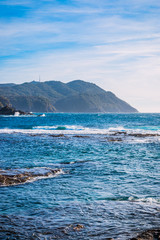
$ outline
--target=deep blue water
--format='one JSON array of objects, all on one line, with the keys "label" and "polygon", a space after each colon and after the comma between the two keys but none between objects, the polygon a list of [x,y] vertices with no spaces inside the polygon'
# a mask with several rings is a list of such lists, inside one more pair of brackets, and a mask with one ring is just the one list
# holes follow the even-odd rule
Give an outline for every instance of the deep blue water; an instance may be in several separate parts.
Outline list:
[{"label": "deep blue water", "polygon": [[[34,179],[34,181],[18,185],[0,187],[0,239],[84,239],[88,240],[112,238],[126,240],[140,232],[147,229],[160,228],[160,177],[159,173],[160,167],[160,114],[60,114],[54,113],[45,115],[45,117],[29,116],[16,117],[6,116],[0,116],[0,169],[22,169],[44,167],[55,169],[61,169],[61,173],[53,177]],[[78,224],[82,226],[77,230]]]}]

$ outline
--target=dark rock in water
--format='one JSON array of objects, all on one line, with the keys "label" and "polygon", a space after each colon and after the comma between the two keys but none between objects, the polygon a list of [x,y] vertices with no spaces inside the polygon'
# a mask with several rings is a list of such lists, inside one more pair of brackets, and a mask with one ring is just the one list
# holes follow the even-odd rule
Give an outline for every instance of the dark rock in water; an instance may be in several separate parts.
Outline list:
[{"label": "dark rock in water", "polygon": [[73,230],[79,231],[85,227],[81,224],[77,224],[77,225],[73,227]]},{"label": "dark rock in water", "polygon": [[45,117],[45,114],[40,114],[38,115],[36,116],[38,117]]},{"label": "dark rock in water", "polygon": [[160,229],[156,230],[148,230],[140,234],[136,237],[129,240],[160,240]]},{"label": "dark rock in water", "polygon": [[53,135],[49,135],[52,137],[64,137],[64,134],[51,134]]},{"label": "dark rock in water", "polygon": [[112,132],[114,133],[110,135],[113,136],[120,136],[118,135],[127,136],[136,137],[140,138],[147,137],[155,137],[160,136],[160,134],[156,133],[132,133],[122,132],[116,131],[118,132]]},{"label": "dark rock in water", "polygon": [[131,133],[127,135],[130,135],[128,136],[141,137],[151,137],[160,136],[159,134],[155,133],[151,134],[153,133],[140,134],[142,133],[132,133],[134,134]]},{"label": "dark rock in water", "polygon": [[61,231],[64,233],[68,235],[69,233],[70,232],[75,231],[79,231],[83,229],[84,227],[84,225],[80,224],[71,224],[67,226]]},{"label": "dark rock in water", "polygon": [[0,109],[0,114],[3,115],[14,115],[16,111],[15,110],[14,108],[7,106],[4,107]]},{"label": "dark rock in water", "polygon": [[0,169],[0,186],[8,186],[20,184],[30,181],[34,180],[38,177],[49,177],[53,176],[62,172],[62,170],[60,169],[41,168],[40,168],[39,166],[39,168],[35,168],[27,169],[28,168],[22,169],[14,169],[4,170]]},{"label": "dark rock in water", "polygon": [[116,131],[118,132],[113,132],[112,136],[113,134],[113,136],[122,135],[127,135],[127,132],[122,131],[124,132]]},{"label": "dark rock in water", "polygon": [[122,138],[108,138],[107,140],[110,142],[122,142]]},{"label": "dark rock in water", "polygon": [[89,138],[89,136],[83,135],[75,135],[72,137],[79,138]]},{"label": "dark rock in water", "polygon": [[20,110],[17,110],[10,106],[6,106],[0,109],[0,115],[17,115],[15,114],[20,115],[33,115],[31,113],[27,113]]}]

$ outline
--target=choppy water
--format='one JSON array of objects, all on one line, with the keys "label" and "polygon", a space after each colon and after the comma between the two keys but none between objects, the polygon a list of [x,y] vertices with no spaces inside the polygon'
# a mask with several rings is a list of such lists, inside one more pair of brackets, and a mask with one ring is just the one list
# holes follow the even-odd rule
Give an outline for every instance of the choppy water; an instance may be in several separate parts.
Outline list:
[{"label": "choppy water", "polygon": [[17,184],[9,186],[5,185],[0,187],[0,239],[79,239],[87,240],[112,238],[126,240],[144,230],[160,227],[160,177],[159,173],[160,167],[160,114],[55,114],[48,114],[44,117],[30,116],[15,117],[5,116],[0,116],[0,169],[13,172],[17,169],[25,171],[34,171],[38,169],[58,169],[60,173],[53,176],[37,177],[22,184]]}]

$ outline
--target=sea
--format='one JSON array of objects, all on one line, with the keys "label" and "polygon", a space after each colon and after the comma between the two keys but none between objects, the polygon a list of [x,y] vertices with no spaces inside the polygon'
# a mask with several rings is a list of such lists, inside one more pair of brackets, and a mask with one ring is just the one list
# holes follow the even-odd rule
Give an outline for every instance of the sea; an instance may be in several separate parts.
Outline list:
[{"label": "sea", "polygon": [[[0,116],[0,167],[1,173],[9,173],[13,179],[12,185],[7,183],[0,186],[0,239],[33,239],[48,240],[52,239],[69,240],[96,240],[113,239],[127,240],[148,229],[160,229],[160,223],[160,114],[156,113],[151,114],[139,113],[123,114],[97,113],[91,114],[67,113],[46,113],[41,115],[37,114],[26,116]],[[14,175],[16,171],[28,172],[36,174],[22,182],[14,182]],[[46,169],[56,171],[52,174],[44,175]]]}]

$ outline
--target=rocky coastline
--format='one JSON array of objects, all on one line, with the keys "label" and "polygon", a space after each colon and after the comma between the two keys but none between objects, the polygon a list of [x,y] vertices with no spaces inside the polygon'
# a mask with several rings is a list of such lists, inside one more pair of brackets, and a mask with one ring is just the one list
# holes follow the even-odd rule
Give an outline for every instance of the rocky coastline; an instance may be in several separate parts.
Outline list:
[{"label": "rocky coastline", "polygon": [[13,115],[17,116],[22,115],[34,115],[32,113],[26,112],[20,110],[16,110],[16,109],[12,107],[7,105],[7,106],[1,108],[0,111],[0,115]]}]

